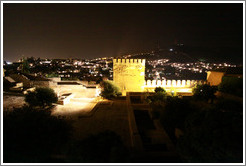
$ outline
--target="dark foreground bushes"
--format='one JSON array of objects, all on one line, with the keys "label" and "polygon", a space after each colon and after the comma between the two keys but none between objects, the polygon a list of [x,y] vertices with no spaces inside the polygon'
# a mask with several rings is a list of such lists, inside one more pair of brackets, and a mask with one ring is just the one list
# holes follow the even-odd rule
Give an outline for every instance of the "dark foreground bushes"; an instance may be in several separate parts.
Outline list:
[{"label": "dark foreground bushes", "polygon": [[[211,163],[239,163],[243,162],[243,104],[240,102],[232,100],[220,98],[215,98],[214,102],[207,102],[214,92],[211,88],[206,86],[206,91],[203,86],[198,88],[199,95],[189,99],[185,99],[167,96],[166,98],[160,98],[158,93],[154,94],[159,98],[152,97],[151,104],[155,116],[152,117],[159,119],[164,128],[177,148],[177,151],[184,162]],[[178,136],[175,135],[175,129],[181,130],[182,134]],[[203,94],[204,91],[209,92]]]},{"label": "dark foreground bushes", "polygon": [[68,162],[87,163],[98,163],[119,162],[127,162],[129,161],[129,157],[128,152],[121,139],[117,134],[111,131],[107,131],[94,135],[92,135],[83,140],[74,142],[73,146],[70,149],[69,154],[69,158]]},{"label": "dark foreground bushes", "polygon": [[222,112],[218,110],[205,110],[194,113],[187,119],[185,123],[186,127],[184,135],[178,139],[177,146],[178,150],[185,162],[195,162],[204,163],[208,162],[221,163],[232,163],[243,162],[243,120],[242,116],[236,112]]},{"label": "dark foreground bushes", "polygon": [[48,162],[52,159],[50,157],[54,154],[59,153],[64,144],[69,140],[72,129],[70,124],[64,120],[50,115],[50,111],[38,110],[34,109],[30,107],[22,107],[24,108],[15,109],[12,111],[4,112],[3,123],[3,152],[4,162],[12,162],[16,163],[23,162]]},{"label": "dark foreground bushes", "polygon": [[110,131],[106,131],[98,134],[90,136],[83,140],[77,140],[73,139],[72,134],[73,129],[71,121],[70,121],[53,116],[51,116],[51,112],[40,109],[34,109],[34,108],[26,106],[22,108],[16,109],[12,111],[4,111],[3,124],[3,163],[53,163],[51,162],[62,163],[67,162],[71,163],[98,162],[96,163],[107,162],[128,162],[128,152],[121,139],[116,133]]}]

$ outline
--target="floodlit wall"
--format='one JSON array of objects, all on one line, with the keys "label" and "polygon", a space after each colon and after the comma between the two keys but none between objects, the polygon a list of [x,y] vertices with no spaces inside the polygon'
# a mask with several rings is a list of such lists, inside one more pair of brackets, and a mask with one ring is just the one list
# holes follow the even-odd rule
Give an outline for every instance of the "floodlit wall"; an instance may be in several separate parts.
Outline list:
[{"label": "floodlit wall", "polygon": [[144,86],[144,90],[146,91],[153,92],[156,87],[160,87],[164,88],[167,92],[174,93],[176,95],[178,93],[192,93],[192,88],[197,84],[203,84],[204,82],[205,81],[189,80],[146,80]]},{"label": "floodlit wall", "polygon": [[223,75],[224,77],[224,72],[218,72],[212,71],[208,71],[207,74],[207,82],[212,86],[217,86],[221,83],[222,79]]},{"label": "floodlit wall", "polygon": [[120,89],[122,93],[122,95],[126,95],[126,92],[140,92],[144,91],[145,75],[145,59],[114,59],[113,62],[113,80],[116,85],[119,86]]},{"label": "floodlit wall", "polygon": [[192,80],[149,80],[145,81],[144,87],[162,87],[166,88],[165,87],[169,88],[174,87],[181,87],[179,88],[184,87],[189,88],[195,86],[195,84],[200,83],[202,83],[202,81]]}]

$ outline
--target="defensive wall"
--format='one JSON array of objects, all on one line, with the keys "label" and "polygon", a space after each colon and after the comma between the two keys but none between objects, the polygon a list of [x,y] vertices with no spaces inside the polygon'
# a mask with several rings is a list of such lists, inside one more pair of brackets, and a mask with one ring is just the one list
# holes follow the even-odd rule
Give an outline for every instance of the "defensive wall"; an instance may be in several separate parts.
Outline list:
[{"label": "defensive wall", "polygon": [[205,81],[197,80],[147,80],[146,82],[145,80],[144,89],[146,91],[153,92],[156,87],[161,87],[165,89],[168,93],[172,93],[176,95],[179,94],[187,95],[191,95],[192,93],[192,88],[197,84],[201,84],[205,83]]},{"label": "defensive wall", "polygon": [[123,95],[126,95],[126,92],[140,92],[144,91],[145,75],[145,59],[113,59],[113,72],[114,72],[113,76],[113,80],[120,89]]},{"label": "defensive wall", "polygon": [[168,93],[179,94],[177,93],[182,94],[191,95],[192,93],[192,89],[196,84],[200,83],[204,83],[203,81],[191,80],[145,80],[145,59],[113,59],[113,80],[118,87],[119,85],[119,87],[121,91],[124,96],[126,95],[126,92],[147,92],[145,91],[152,92],[157,87],[161,87],[165,89]]}]

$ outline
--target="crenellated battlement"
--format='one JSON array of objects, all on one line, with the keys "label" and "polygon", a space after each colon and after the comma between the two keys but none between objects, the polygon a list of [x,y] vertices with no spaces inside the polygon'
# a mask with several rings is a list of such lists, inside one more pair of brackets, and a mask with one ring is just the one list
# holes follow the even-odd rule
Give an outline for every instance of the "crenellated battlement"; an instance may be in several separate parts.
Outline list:
[{"label": "crenellated battlement", "polygon": [[123,95],[126,95],[126,92],[140,92],[144,90],[143,88],[144,84],[145,76],[145,59],[113,59],[113,79],[115,83],[120,89]]},{"label": "crenellated battlement", "polygon": [[137,64],[142,63],[140,64],[145,64],[145,59],[113,59],[113,63],[115,64],[118,63],[116,64],[123,63],[123,64],[126,63],[132,63]]},{"label": "crenellated battlement", "polygon": [[160,87],[175,88],[173,87],[177,88],[179,87],[182,88],[190,88],[195,86],[196,84],[201,83],[201,84],[205,82],[204,81],[192,80],[149,80],[145,81],[144,87],[149,88]]}]

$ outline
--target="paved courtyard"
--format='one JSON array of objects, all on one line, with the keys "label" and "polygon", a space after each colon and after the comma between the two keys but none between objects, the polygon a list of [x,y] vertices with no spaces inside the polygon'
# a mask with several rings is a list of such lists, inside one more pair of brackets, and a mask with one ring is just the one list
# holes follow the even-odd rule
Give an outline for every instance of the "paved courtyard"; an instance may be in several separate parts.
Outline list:
[{"label": "paved courtyard", "polygon": [[73,97],[70,100],[70,102],[64,105],[61,105],[57,104],[57,106],[53,108],[52,113],[52,115],[61,116],[65,116],[68,118],[76,119],[79,116],[87,115],[91,113],[90,112],[98,102],[98,98],[96,96],[95,98],[96,89],[94,88],[85,88],[81,86],[67,85],[60,85],[62,86],[57,86],[57,88],[54,88],[55,91],[61,95],[67,93],[72,93]]},{"label": "paved courtyard", "polygon": [[97,98],[82,98],[78,99],[71,99],[71,100],[68,104],[62,105],[58,105],[54,107],[52,111],[52,115],[61,116],[66,116],[67,118],[71,118],[76,119],[78,116],[89,115],[91,110],[93,109],[96,104],[97,104],[98,100]]}]

